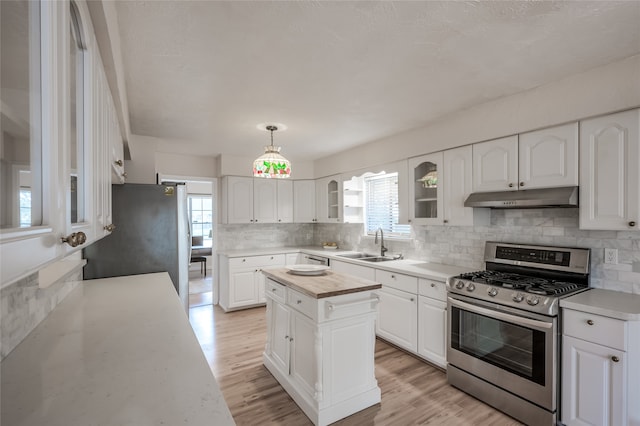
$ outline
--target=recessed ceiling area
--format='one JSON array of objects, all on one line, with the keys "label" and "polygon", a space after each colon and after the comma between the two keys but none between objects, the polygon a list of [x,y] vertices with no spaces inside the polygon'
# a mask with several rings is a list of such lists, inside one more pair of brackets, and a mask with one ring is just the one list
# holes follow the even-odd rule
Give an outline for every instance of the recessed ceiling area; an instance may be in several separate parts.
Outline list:
[{"label": "recessed ceiling area", "polygon": [[423,1],[384,2],[356,1],[332,2],[316,1],[125,1],[116,3],[131,133],[174,141],[163,146],[163,151],[199,155],[257,155],[269,141],[268,135],[255,127],[262,122],[284,123],[289,129],[278,133],[277,140],[287,158],[313,160],[410,129],[421,127],[450,113],[513,94],[640,53],[640,1],[583,1],[497,2]]}]

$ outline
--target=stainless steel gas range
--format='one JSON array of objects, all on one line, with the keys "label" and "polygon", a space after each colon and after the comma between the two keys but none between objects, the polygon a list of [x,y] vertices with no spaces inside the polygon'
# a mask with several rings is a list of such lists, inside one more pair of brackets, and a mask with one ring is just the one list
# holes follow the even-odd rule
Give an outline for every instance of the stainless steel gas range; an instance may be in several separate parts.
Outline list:
[{"label": "stainless steel gas range", "polygon": [[449,383],[527,424],[534,425],[553,425],[558,417],[560,368],[559,299],[589,289],[589,249],[552,247],[487,242],[485,246],[485,270],[459,275],[448,280],[448,321],[449,329],[447,355],[448,364],[447,375]]}]

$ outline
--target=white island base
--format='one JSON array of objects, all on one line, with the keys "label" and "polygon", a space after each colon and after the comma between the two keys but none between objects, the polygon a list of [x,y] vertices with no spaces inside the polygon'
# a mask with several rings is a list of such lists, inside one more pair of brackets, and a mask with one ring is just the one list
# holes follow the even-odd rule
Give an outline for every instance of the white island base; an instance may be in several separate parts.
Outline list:
[{"label": "white island base", "polygon": [[[266,283],[267,303],[267,341],[262,360],[265,366],[315,425],[327,425],[376,404],[381,402],[381,392],[374,373],[376,303],[378,299],[374,292],[368,289],[346,294],[316,298],[330,293],[322,293],[314,297],[308,292],[300,292],[305,287],[294,287],[272,271],[263,271],[269,278]],[[331,272],[333,280],[342,275]],[[297,279],[290,276],[286,279]]]}]

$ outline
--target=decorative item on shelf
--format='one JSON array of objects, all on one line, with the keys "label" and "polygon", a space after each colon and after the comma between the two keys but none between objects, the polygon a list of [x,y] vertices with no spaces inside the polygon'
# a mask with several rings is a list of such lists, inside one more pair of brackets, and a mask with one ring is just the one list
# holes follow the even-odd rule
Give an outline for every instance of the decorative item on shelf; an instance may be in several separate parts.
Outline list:
[{"label": "decorative item on shelf", "polygon": [[418,180],[421,181],[424,188],[436,188],[438,183],[438,172],[436,171],[431,171],[423,176],[423,177]]},{"label": "decorative item on shelf", "polygon": [[265,146],[265,153],[256,159],[253,164],[253,177],[276,178],[289,178],[291,171],[291,163],[279,153],[281,147],[273,145],[273,132],[278,130],[277,126],[269,124],[263,128],[261,124],[257,127],[271,132],[271,143],[269,146]]},{"label": "decorative item on shelf", "polygon": [[323,242],[322,245],[324,249],[337,249],[338,247],[336,242]]}]

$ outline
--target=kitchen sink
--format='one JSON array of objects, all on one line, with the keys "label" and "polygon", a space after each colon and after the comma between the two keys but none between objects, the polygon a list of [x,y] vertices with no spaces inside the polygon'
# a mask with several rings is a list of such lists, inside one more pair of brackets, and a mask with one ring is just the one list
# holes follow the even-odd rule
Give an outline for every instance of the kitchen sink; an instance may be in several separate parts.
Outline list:
[{"label": "kitchen sink", "polygon": [[365,261],[370,262],[382,262],[386,261],[397,260],[397,259],[391,257],[381,256],[373,254],[365,253],[350,253],[346,254],[341,254],[336,256]]},{"label": "kitchen sink", "polygon": [[353,259],[358,259],[362,260],[366,258],[374,258],[379,256],[376,256],[378,255],[359,252],[360,253],[354,253],[340,254],[336,256],[343,257]]},{"label": "kitchen sink", "polygon": [[358,259],[361,260],[369,262],[380,262],[396,260],[398,260],[390,257],[385,257],[377,256],[375,257],[370,257],[362,258]]}]

